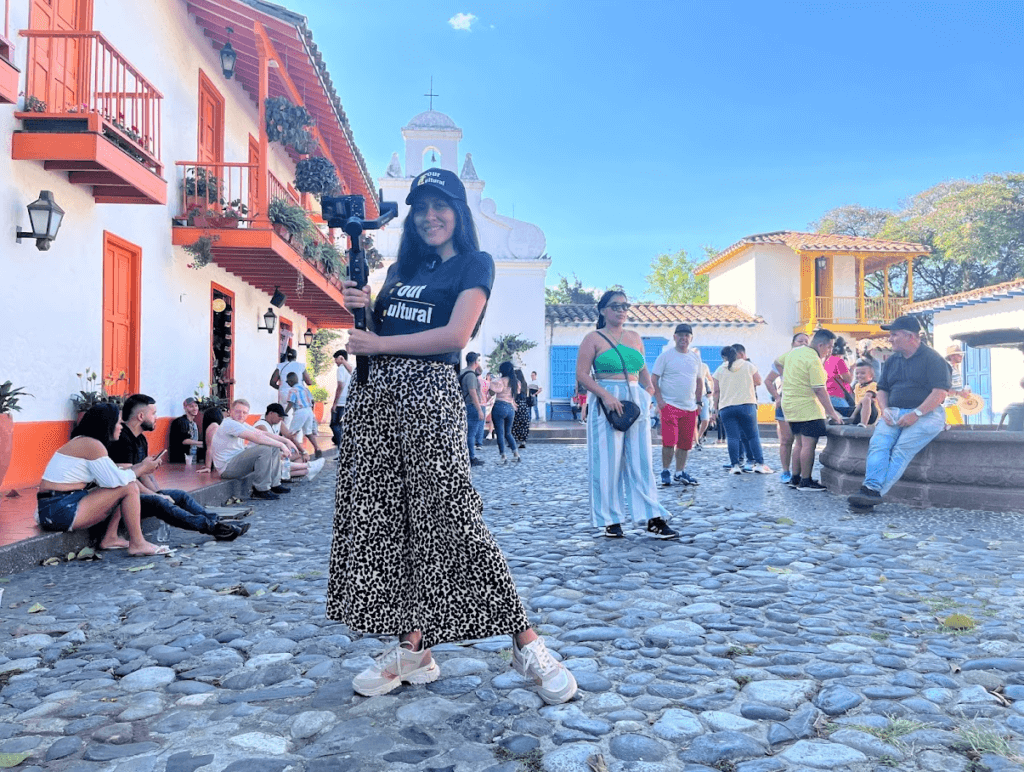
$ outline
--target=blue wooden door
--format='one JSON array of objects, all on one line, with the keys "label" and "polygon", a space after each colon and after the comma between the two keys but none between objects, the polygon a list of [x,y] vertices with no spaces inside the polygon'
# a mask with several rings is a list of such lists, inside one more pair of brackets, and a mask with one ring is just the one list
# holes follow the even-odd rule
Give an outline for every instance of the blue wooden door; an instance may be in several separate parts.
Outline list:
[{"label": "blue wooden door", "polygon": [[667,339],[660,337],[644,337],[643,341],[645,352],[645,362],[648,373],[652,372],[655,363],[658,357],[668,342]]},{"label": "blue wooden door", "polygon": [[972,392],[985,399],[985,405],[982,411],[976,415],[965,417],[966,422],[973,425],[993,423],[992,407],[991,370],[991,350],[987,348],[973,348],[967,345],[965,357],[962,364],[964,368],[964,383],[971,387]]},{"label": "blue wooden door", "polygon": [[575,392],[576,382],[575,372],[578,346],[551,346],[550,351],[550,400],[569,400]]},{"label": "blue wooden door", "polygon": [[707,365],[712,375],[715,371],[722,363],[721,350],[722,346],[697,346],[703,362]]}]

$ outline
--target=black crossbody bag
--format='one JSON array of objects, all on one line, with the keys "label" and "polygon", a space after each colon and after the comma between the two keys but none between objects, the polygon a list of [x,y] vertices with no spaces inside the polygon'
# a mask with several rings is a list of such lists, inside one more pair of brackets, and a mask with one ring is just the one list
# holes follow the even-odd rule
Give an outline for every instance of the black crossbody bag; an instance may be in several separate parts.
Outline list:
[{"label": "black crossbody bag", "polygon": [[[641,412],[640,406],[630,400],[620,400],[623,412],[619,413],[607,410],[600,399],[598,400],[601,410],[614,429],[625,433],[640,416]],[[629,384],[629,378],[624,359],[619,351],[609,338],[602,333],[598,332],[601,337],[605,339],[620,358],[627,388]]]}]

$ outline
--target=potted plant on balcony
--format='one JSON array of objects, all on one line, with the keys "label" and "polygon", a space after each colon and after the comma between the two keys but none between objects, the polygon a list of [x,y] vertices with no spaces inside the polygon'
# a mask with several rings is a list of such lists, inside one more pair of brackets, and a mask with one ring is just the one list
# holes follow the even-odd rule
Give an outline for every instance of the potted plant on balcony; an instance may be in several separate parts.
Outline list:
[{"label": "potted plant on balcony", "polygon": [[339,183],[335,167],[331,161],[321,156],[314,156],[299,161],[296,166],[296,173],[294,181],[295,188],[299,191],[312,194],[318,198],[322,195],[329,194],[338,187]]},{"label": "potted plant on balcony", "polygon": [[345,265],[345,260],[340,250],[332,244],[328,242],[324,242],[319,245],[319,259],[322,265],[322,271],[327,275],[340,275]]},{"label": "potted plant on balcony", "polygon": [[0,485],[2,485],[5,476],[9,468],[13,453],[13,418],[11,414],[14,411],[20,411],[19,398],[25,396],[32,396],[19,387],[13,387],[12,382],[8,380],[0,386]]},{"label": "potted plant on balcony", "polygon": [[23,109],[27,112],[45,113],[48,107],[44,101],[33,95],[25,96]]},{"label": "potted plant on balcony", "polygon": [[187,208],[191,209],[194,205],[199,204],[205,207],[212,203],[216,203],[221,200],[220,191],[220,184],[216,176],[203,167],[189,167],[186,172],[184,182],[184,188]]},{"label": "potted plant on balcony", "polygon": [[198,270],[209,264],[212,260],[212,239],[207,236],[201,236],[197,241],[192,244],[184,245],[183,249],[192,256],[193,261],[187,264],[187,267]]},{"label": "potted plant on balcony", "polygon": [[313,225],[306,212],[302,207],[288,202],[282,199],[274,199],[269,205],[267,215],[275,230],[281,238],[301,249],[304,245],[305,240],[311,237]]},{"label": "potted plant on balcony", "polygon": [[316,146],[313,138],[305,127],[314,125],[315,121],[304,107],[295,105],[284,97],[272,97],[265,100],[265,118],[268,140],[278,142],[300,154],[309,154]]}]

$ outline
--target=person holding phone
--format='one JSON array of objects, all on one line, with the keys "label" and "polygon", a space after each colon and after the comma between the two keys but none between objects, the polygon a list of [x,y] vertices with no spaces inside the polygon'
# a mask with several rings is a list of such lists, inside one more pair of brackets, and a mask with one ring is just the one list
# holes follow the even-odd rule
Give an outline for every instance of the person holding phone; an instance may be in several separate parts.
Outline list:
[{"label": "person holding phone", "polygon": [[384,694],[406,683],[424,684],[437,680],[441,671],[430,650],[434,644],[503,635],[512,635],[512,667],[537,684],[541,698],[550,704],[567,702],[578,690],[573,674],[551,655],[530,624],[504,557],[482,519],[483,502],[472,483],[467,440],[466,410],[457,379],[461,351],[479,327],[496,273],[492,257],[480,250],[463,183],[452,171],[432,168],[414,178],[406,202],[411,208],[404,222],[398,253],[374,302],[369,287],[357,288],[352,280],[343,282],[345,306],[350,310],[367,309],[367,329],[349,331],[348,353],[370,358],[366,382],[352,381],[340,446],[326,616],[359,631],[399,638],[352,681],[354,691],[366,697]]},{"label": "person holding phone", "polygon": [[[162,489],[151,472],[142,468],[148,457],[148,441],[144,434],[154,430],[157,410],[155,399],[145,394],[133,394],[126,398],[122,410],[122,428],[118,440],[109,444],[109,454],[114,463],[130,468],[135,472],[140,491],[140,504],[143,517],[153,516],[175,527],[212,536],[218,540],[231,541],[247,531],[250,524],[222,523],[216,514],[209,511],[182,489]],[[166,449],[151,459],[155,469],[161,467]]]}]

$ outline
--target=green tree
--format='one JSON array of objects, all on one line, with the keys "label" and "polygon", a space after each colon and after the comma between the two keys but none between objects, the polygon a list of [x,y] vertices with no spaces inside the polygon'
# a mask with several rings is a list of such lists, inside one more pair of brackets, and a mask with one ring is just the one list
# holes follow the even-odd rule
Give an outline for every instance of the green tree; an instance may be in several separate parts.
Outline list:
[{"label": "green tree", "polygon": [[578,277],[573,273],[571,284],[564,275],[559,275],[559,281],[555,288],[545,286],[545,305],[570,304],[585,304],[596,305],[598,301],[594,290],[584,288]]},{"label": "green tree", "polygon": [[306,361],[313,378],[324,373],[333,362],[331,344],[341,336],[329,329],[322,329],[317,331],[307,351]]},{"label": "green tree", "polygon": [[[673,254],[660,254],[651,261],[651,273],[645,276],[647,284],[645,292],[654,296],[664,303],[679,304],[708,304],[708,294],[709,280],[707,275],[696,276],[694,271],[700,263],[690,259],[685,250],[681,250]],[[704,247],[705,256],[710,257],[717,251],[710,247]]]},{"label": "green tree", "polygon": [[856,204],[842,206],[828,211],[818,220],[810,224],[810,228],[814,233],[829,234],[838,234],[863,237],[877,237],[882,230],[889,218],[893,216],[893,212],[884,209],[865,207]]},{"label": "green tree", "polygon": [[494,347],[487,357],[489,371],[497,372],[499,365],[506,361],[511,361],[517,368],[522,366],[521,354],[535,347],[537,343],[523,338],[517,333],[500,336],[494,339]]}]

